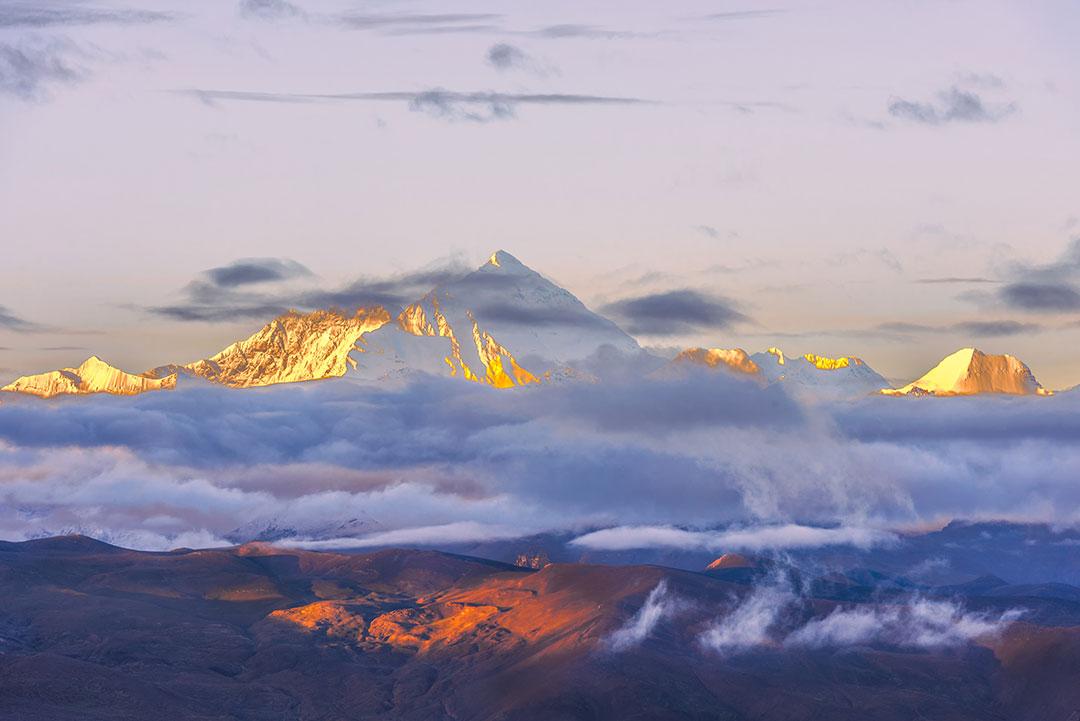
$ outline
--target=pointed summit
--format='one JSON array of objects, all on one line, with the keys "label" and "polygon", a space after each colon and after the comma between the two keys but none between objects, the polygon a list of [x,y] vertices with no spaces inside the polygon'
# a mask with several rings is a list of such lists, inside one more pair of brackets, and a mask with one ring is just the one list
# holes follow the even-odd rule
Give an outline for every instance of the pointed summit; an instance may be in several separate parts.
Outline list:
[{"label": "pointed summit", "polygon": [[886,389],[881,392],[888,395],[929,395],[944,396],[990,394],[1030,395],[1051,395],[1038,382],[1028,366],[1018,359],[1010,355],[991,355],[969,346],[947,356],[932,369],[917,380],[897,390]]},{"label": "pointed summit", "polygon": [[642,352],[636,341],[610,321],[590,311],[579,299],[501,249],[476,271],[435,288],[423,298],[405,308],[394,324],[364,335],[357,351],[350,356],[362,378],[377,378],[416,371],[451,376],[502,387],[534,383],[574,362],[589,358],[608,345],[627,355]]},{"label": "pointed summit", "polygon": [[516,274],[530,274],[535,272],[524,264],[511,254],[503,250],[496,250],[489,258],[487,262],[478,269],[479,272],[487,272],[496,271],[501,273]]}]

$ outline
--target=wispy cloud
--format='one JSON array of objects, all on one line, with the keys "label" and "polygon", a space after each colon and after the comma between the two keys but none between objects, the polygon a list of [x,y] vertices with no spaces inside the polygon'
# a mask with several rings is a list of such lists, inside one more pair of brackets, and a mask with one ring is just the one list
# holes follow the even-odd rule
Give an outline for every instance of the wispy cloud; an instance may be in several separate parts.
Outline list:
[{"label": "wispy cloud", "polygon": [[393,35],[420,34],[442,34],[488,32],[498,30],[502,15],[493,13],[446,13],[424,14],[396,13],[376,14],[354,13],[346,13],[330,17],[330,20],[348,29],[370,31]]},{"label": "wispy cloud", "polygon": [[930,101],[914,101],[898,97],[891,99],[888,104],[888,111],[891,116],[903,120],[926,125],[937,126],[952,123],[992,123],[1000,121],[1015,113],[1018,109],[1016,102],[1002,103],[988,103],[976,92],[954,86],[939,93],[935,99]]},{"label": "wispy cloud", "polygon": [[973,320],[944,325],[931,325],[902,322],[889,322],[878,325],[874,330],[890,333],[907,334],[956,334],[977,337],[1007,337],[1041,332],[1046,329],[1040,324],[1010,320]]},{"label": "wispy cloud", "polygon": [[897,539],[893,534],[869,528],[853,527],[823,528],[790,524],[775,526],[766,526],[716,531],[696,531],[666,526],[621,526],[595,531],[573,539],[570,544],[596,550],[626,550],[652,548],[691,549],[707,550],[711,552],[785,550],[845,545],[864,548],[894,543]]},{"label": "wispy cloud", "polygon": [[921,648],[937,648],[962,645],[978,639],[997,637],[1013,622],[1023,615],[1023,609],[1012,609],[999,613],[969,611],[956,602],[915,597],[902,604],[847,608],[839,607],[827,616],[810,621],[790,634],[783,643],[788,646],[819,647],[840,647],[876,643]]},{"label": "wispy cloud", "polygon": [[286,0],[242,0],[239,4],[239,12],[243,17],[267,20],[272,20],[307,17],[307,13],[300,7]]},{"label": "wispy cloud", "polygon": [[10,95],[23,100],[41,100],[47,98],[52,88],[61,85],[73,85],[86,78],[87,72],[75,62],[75,58],[81,54],[71,41],[60,38],[26,38],[13,43],[0,43],[0,94]]},{"label": "wispy cloud", "polygon": [[37,332],[46,330],[45,326],[30,321],[17,315],[6,307],[0,305],[0,329],[22,333]]},{"label": "wispy cloud", "polygon": [[707,14],[701,17],[706,20],[722,21],[756,19],[764,18],[779,15],[788,11],[778,8],[771,9],[753,9],[737,10]]},{"label": "wispy cloud", "polygon": [[720,654],[738,653],[752,648],[768,645],[772,642],[772,631],[785,612],[798,598],[786,578],[757,586],[731,610],[715,622],[699,636],[699,643],[705,648]]},{"label": "wispy cloud", "polygon": [[173,20],[176,16],[171,13],[154,10],[100,7],[77,2],[57,3],[2,2],[0,6],[0,28],[49,28],[47,27],[105,24],[142,24]]},{"label": "wispy cloud", "polygon": [[293,260],[277,258],[240,259],[203,272],[182,289],[183,302],[146,308],[147,312],[174,320],[196,322],[228,322],[240,319],[269,319],[293,309],[310,310],[321,308],[341,308],[350,312],[360,307],[383,306],[393,311],[418,298],[434,286],[460,278],[468,271],[462,263],[453,261],[428,269],[379,278],[371,277],[360,278],[337,288],[318,288],[304,282],[315,276],[305,266]]},{"label": "wispy cloud", "polygon": [[1004,304],[1015,309],[1029,312],[1056,313],[1080,311],[1080,238],[1076,238],[1067,247],[1064,253],[1056,261],[1042,265],[1020,265],[1012,270],[1012,280],[1000,289],[997,296]]},{"label": "wispy cloud", "polygon": [[606,645],[615,652],[624,651],[639,645],[649,637],[660,622],[676,613],[680,605],[678,599],[669,592],[667,582],[662,579],[649,593],[641,609],[624,625],[607,637]]},{"label": "wispy cloud", "polygon": [[642,98],[560,93],[531,94],[490,92],[459,92],[437,88],[424,91],[399,91],[326,94],[277,93],[198,89],[175,90],[175,93],[195,98],[208,105],[231,101],[273,103],[294,103],[343,102],[386,102],[403,103],[412,111],[421,112],[440,119],[485,122],[516,117],[517,108],[524,105],[577,107],[588,106],[624,106],[652,104],[656,102]]},{"label": "wispy cloud", "polygon": [[623,299],[603,306],[601,312],[612,316],[618,320],[632,333],[648,335],[682,335],[705,330],[722,330],[751,320],[730,299],[690,289],[680,289]]},{"label": "wispy cloud", "polygon": [[915,282],[920,284],[937,285],[966,284],[994,284],[1001,283],[1002,281],[990,278],[973,276],[971,277],[938,277],[917,279]]},{"label": "wispy cloud", "polygon": [[289,259],[269,258],[249,258],[235,261],[225,266],[217,267],[206,271],[207,278],[218,287],[227,288],[258,283],[283,281],[295,278],[312,276],[311,271],[300,263]]}]

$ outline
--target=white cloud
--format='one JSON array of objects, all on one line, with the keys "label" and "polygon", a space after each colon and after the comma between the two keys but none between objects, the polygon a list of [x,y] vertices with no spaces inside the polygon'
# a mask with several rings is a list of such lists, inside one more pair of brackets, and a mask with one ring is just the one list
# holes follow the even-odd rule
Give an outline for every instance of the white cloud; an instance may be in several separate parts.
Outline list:
[{"label": "white cloud", "polygon": [[623,651],[641,644],[653,631],[660,622],[674,614],[679,606],[679,602],[668,590],[667,582],[662,580],[650,592],[642,608],[622,627],[613,632],[607,639],[607,643],[613,651]]},{"label": "white cloud", "polygon": [[666,548],[690,550],[727,551],[767,551],[789,549],[812,548],[834,545],[848,545],[864,548],[894,543],[897,539],[894,534],[876,529],[855,527],[823,528],[791,524],[775,526],[759,526],[723,531],[693,531],[667,526],[621,526],[590,532],[572,540],[572,544],[595,550],[626,550],[650,548]]}]

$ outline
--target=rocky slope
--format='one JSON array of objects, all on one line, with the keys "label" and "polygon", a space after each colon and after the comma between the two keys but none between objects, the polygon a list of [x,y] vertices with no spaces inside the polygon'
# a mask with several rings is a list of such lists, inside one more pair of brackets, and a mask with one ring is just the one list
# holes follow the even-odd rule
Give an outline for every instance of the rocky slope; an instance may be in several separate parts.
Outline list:
[{"label": "rocky slope", "polygon": [[[717,576],[654,566],[547,565],[536,571],[470,558],[427,551],[390,550],[358,555],[306,552],[256,544],[227,549],[141,554],[82,537],[62,537],[0,545],[0,703],[6,717],[29,721],[188,719],[285,720],[344,719],[494,721],[646,719],[681,720],[825,718],[838,721],[926,718],[979,721],[1066,718],[1080,705],[1080,688],[1074,682],[1080,652],[1079,603],[1027,593],[1022,599],[975,596],[966,601],[989,615],[1025,603],[1035,619],[948,645],[905,646],[878,640],[828,649],[778,643],[785,633],[844,611],[853,622],[904,607],[902,598],[858,583],[807,584],[826,593],[798,601],[753,575],[736,583]],[[700,640],[733,616],[752,647],[724,652],[705,648]],[[764,630],[756,620],[779,604],[788,604]],[[1036,620],[1052,609],[1054,623]]]}]

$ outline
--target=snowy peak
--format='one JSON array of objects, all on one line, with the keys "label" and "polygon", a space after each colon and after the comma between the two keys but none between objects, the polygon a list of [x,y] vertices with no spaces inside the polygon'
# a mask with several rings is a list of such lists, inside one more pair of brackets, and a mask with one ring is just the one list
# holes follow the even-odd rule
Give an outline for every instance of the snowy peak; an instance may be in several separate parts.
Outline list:
[{"label": "snowy peak", "polygon": [[672,362],[676,364],[688,364],[699,365],[711,368],[721,368],[749,375],[759,375],[761,371],[758,366],[742,348],[729,349],[696,347],[687,349],[678,354]]},{"label": "snowy peak", "polygon": [[419,371],[455,377],[500,387],[527,385],[552,377],[574,361],[586,359],[607,345],[627,354],[640,353],[638,343],[610,321],[590,311],[575,296],[539,274],[502,249],[474,272],[433,289],[423,298],[405,308],[392,325],[364,335],[351,357],[358,376],[373,379]]},{"label": "snowy peak", "polygon": [[[380,306],[358,309],[351,314],[336,310],[318,310],[308,313],[292,311],[275,319],[248,338],[232,344],[210,358],[174,368],[182,372],[235,388],[254,387],[343,376],[349,368],[349,354],[362,334],[377,329],[390,322],[390,314]],[[157,369],[149,375],[159,375],[162,369]],[[174,367],[165,367],[165,372],[172,371]]]},{"label": "snowy peak", "polygon": [[492,254],[487,262],[480,269],[481,272],[497,272],[515,274],[535,273],[522,263],[515,257],[509,253],[503,250],[498,250]]},{"label": "snowy peak", "polygon": [[886,389],[881,392],[888,395],[927,395],[944,396],[990,394],[1030,395],[1047,395],[1051,393],[1039,384],[1028,366],[1018,359],[1010,355],[989,355],[975,348],[963,348],[949,355],[919,379],[897,390]]},{"label": "snowy peak", "polygon": [[28,394],[44,398],[49,398],[60,395],[82,395],[96,393],[105,393],[117,395],[132,395],[149,391],[170,389],[176,386],[176,374],[171,374],[161,378],[153,378],[127,373],[106,363],[96,356],[92,356],[75,368],[67,368],[35,375],[23,376],[0,390]]},{"label": "snowy peak", "polygon": [[798,395],[827,399],[855,398],[877,392],[890,384],[859,357],[849,356],[830,357],[809,353],[798,356],[789,356],[777,348],[770,348],[765,352],[753,354],[750,359],[756,363],[766,381],[770,383],[784,383]]}]

